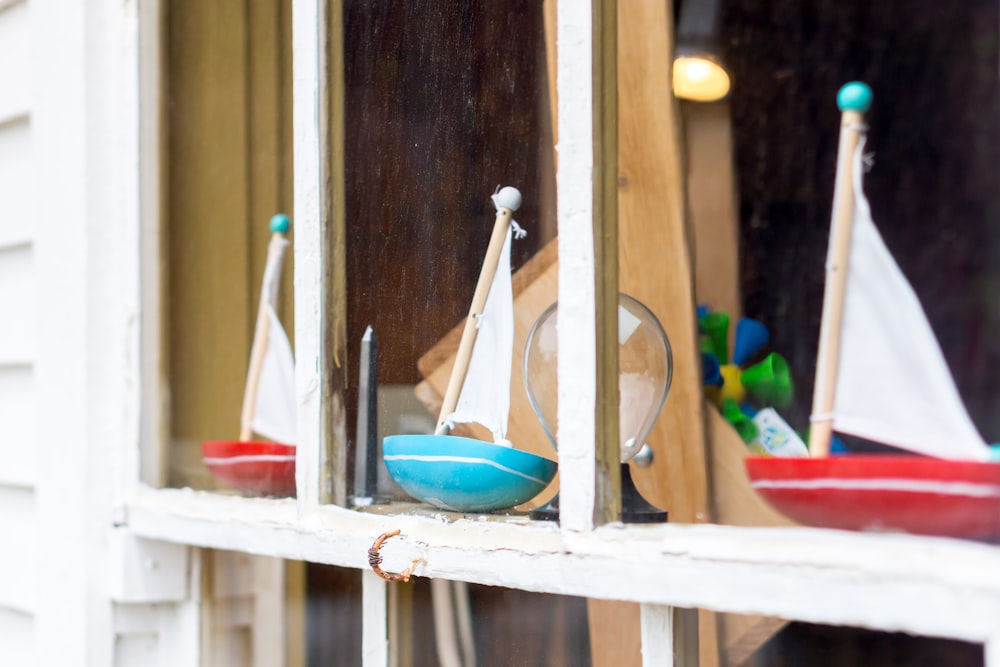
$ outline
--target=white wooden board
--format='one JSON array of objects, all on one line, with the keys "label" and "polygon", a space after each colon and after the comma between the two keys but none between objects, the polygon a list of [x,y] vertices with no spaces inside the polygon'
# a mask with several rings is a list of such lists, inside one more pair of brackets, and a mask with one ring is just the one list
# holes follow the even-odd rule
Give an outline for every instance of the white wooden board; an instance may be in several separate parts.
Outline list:
[{"label": "white wooden board", "polygon": [[7,665],[14,666],[35,664],[34,637],[34,627],[32,615],[7,609],[0,608],[0,665]]},{"label": "white wooden board", "polygon": [[10,6],[0,12],[0,91],[4,91],[0,98],[0,125],[11,119],[25,115],[30,110],[30,47],[29,10],[27,2]]},{"label": "white wooden board", "polygon": [[994,636],[1000,612],[1000,550],[988,545],[947,539],[801,528],[750,528],[707,525],[606,526],[591,532],[572,533],[524,519],[511,521],[450,520],[445,516],[371,515],[328,506],[299,517],[294,501],[234,498],[187,490],[152,490],[139,493],[128,509],[130,529],[146,537],[366,569],[368,548],[379,533],[396,528],[403,530],[383,566],[388,571],[399,571],[416,558],[422,559],[414,575],[446,578],[534,591],[764,615],[837,625],[848,625],[981,642]]},{"label": "white wooden board", "polygon": [[[0,124],[0,249],[15,245],[23,244],[31,239],[33,223],[33,219],[30,214],[31,176],[31,137],[29,120],[26,116],[8,124]],[[4,14],[0,13],[0,23]],[[5,66],[0,63],[0,70]]]},{"label": "white wooden board", "polygon": [[30,245],[21,245],[6,250],[0,249],[0,323],[0,367],[12,364],[22,364],[30,362],[34,359],[35,308],[34,271],[32,249]]},{"label": "white wooden board", "polygon": [[115,667],[129,667],[143,665],[158,665],[157,660],[159,656],[159,636],[155,633],[148,633],[144,634],[120,635],[115,637],[114,662]]},{"label": "white wooden board", "polygon": [[[0,552],[0,608],[31,614],[35,610],[36,554],[36,539],[34,491],[22,488],[0,487],[0,534],[2,541]],[[0,659],[0,664],[19,664],[5,662]]]},{"label": "white wooden board", "polygon": [[29,486],[33,485],[36,477],[36,460],[35,409],[32,368],[26,364],[21,366],[0,366],[0,424],[2,428],[0,443],[0,485]]}]

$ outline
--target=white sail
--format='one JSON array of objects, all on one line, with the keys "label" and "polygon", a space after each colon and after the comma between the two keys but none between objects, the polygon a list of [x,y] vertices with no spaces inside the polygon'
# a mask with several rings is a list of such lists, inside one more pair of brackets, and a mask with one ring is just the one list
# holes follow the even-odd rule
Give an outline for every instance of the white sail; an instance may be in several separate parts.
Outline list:
[{"label": "white sail", "polygon": [[[264,343],[265,347],[253,404],[253,415],[250,424],[253,431],[268,438],[284,444],[293,445],[297,443],[294,360],[290,343],[275,310],[284,252],[288,245],[288,241],[276,235],[271,239],[262,285],[260,309],[267,319]],[[255,339],[254,347],[263,344]]]},{"label": "white sail", "polygon": [[270,322],[266,350],[261,370],[252,425],[254,431],[268,438],[284,444],[296,445],[295,375],[292,348],[272,305],[268,303],[267,312]]},{"label": "white sail", "polygon": [[934,334],[917,297],[879,235],[862,189],[862,139],[853,157],[855,204],[844,309],[841,348],[833,415],[835,430],[939,458],[987,460],[990,450],[975,428],[964,406]]},{"label": "white sail", "polygon": [[514,322],[510,254],[512,230],[508,228],[504,244],[483,312],[477,319],[477,334],[467,374],[455,410],[446,420],[448,424],[465,423],[478,423],[490,430],[496,443],[511,446],[505,438],[510,410],[510,388],[513,353]]}]

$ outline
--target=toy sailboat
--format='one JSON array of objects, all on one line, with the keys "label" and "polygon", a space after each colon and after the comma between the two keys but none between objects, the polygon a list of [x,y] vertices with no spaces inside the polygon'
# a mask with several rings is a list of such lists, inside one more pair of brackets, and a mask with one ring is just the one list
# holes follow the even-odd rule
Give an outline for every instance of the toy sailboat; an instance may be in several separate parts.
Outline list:
[{"label": "toy sailboat", "polygon": [[[242,408],[240,437],[238,441],[207,441],[202,444],[203,460],[215,477],[229,486],[245,491],[268,495],[292,495],[295,491],[296,414],[294,361],[291,346],[276,311],[283,259],[289,243],[285,236],[290,225],[287,216],[280,214],[273,217],[270,223],[272,235],[268,248],[255,331]],[[263,436],[269,441],[252,441],[253,433]]]},{"label": "toy sailboat", "polygon": [[[521,204],[521,193],[513,187],[505,187],[492,196],[496,218],[490,241],[433,435],[398,435],[386,437],[383,442],[383,460],[394,480],[411,496],[441,509],[469,512],[480,512],[507,509],[528,501],[542,491],[554,477],[556,464],[548,459],[515,449],[506,437],[510,406],[510,388],[513,357],[514,321],[510,258],[511,238],[525,235],[512,216]],[[455,424],[477,423],[490,431],[493,443],[448,434]]]},{"label": "toy sailboat", "polygon": [[[842,87],[837,100],[843,114],[838,166],[810,438],[810,458],[747,458],[746,465],[753,487],[783,514],[806,525],[863,530],[881,530],[982,539],[1000,539],[1000,464],[990,462],[992,451],[979,435],[964,406],[937,341],[917,297],[878,234],[862,186],[864,135],[863,114],[871,104],[871,90],[863,84],[853,83]],[[904,449],[919,456],[828,456],[833,430]]]}]

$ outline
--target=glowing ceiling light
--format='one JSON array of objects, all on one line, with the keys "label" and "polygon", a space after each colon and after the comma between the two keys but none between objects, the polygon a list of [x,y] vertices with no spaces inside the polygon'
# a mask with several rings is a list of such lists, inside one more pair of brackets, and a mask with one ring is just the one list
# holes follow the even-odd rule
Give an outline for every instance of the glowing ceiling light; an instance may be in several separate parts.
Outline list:
[{"label": "glowing ceiling light", "polygon": [[730,76],[723,66],[719,51],[720,0],[682,0],[676,34],[676,47],[673,68],[673,93],[680,98],[704,102],[719,100],[727,95],[731,86]]},{"label": "glowing ceiling light", "polygon": [[674,93],[677,97],[690,100],[706,102],[722,99],[729,93],[731,83],[729,75],[721,65],[708,57],[688,56],[680,56],[674,59],[673,72],[673,87]]}]

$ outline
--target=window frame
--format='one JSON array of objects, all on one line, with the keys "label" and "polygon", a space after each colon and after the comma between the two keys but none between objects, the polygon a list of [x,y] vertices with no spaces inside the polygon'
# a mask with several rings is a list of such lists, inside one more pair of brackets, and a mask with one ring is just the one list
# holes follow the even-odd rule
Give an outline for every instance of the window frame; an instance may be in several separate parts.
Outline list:
[{"label": "window frame", "polygon": [[[585,7],[569,0],[558,0],[559,173],[557,178],[559,255],[560,345],[575,362],[559,366],[560,424],[570,431],[560,452],[564,487],[561,525],[504,518],[442,520],[437,512],[385,515],[349,510],[329,502],[343,502],[344,490],[331,486],[328,470],[343,459],[343,426],[330,378],[338,322],[329,312],[344,276],[326,270],[333,259],[322,249],[335,247],[337,194],[328,187],[338,166],[329,151],[333,129],[326,124],[329,110],[343,103],[326,77],[328,58],[337,58],[324,39],[330,18],[325,0],[293,0],[293,121],[295,244],[296,379],[299,426],[297,500],[228,497],[209,492],[159,488],[148,483],[156,472],[140,473],[140,460],[162,444],[155,427],[141,434],[140,415],[156,415],[162,377],[155,355],[131,361],[128,414],[136,438],[121,448],[116,523],[141,538],[368,570],[367,549],[379,533],[399,528],[403,536],[385,547],[385,570],[396,571],[419,559],[415,574],[532,591],[641,602],[645,661],[672,664],[675,649],[672,607],[690,607],[951,638],[985,644],[986,665],[1000,667],[1000,579],[1000,548],[940,538],[853,533],[805,528],[742,528],[712,525],[624,526],[610,522],[616,496],[617,448],[597,445],[617,430],[613,413],[579,406],[607,405],[616,392],[609,348],[608,294],[616,294],[615,244],[614,71],[615,0],[596,0]],[[137,76],[120,78],[133,121],[121,131],[137,135],[119,146],[122,169],[140,163],[140,178],[129,184],[142,191],[134,231],[142,243],[139,260],[121,259],[143,303],[128,306],[142,315],[141,332],[123,320],[122,335],[146,349],[158,329],[157,245],[158,205],[147,189],[159,179],[145,150],[156,118],[141,102],[150,98],[146,74],[158,72],[158,50],[139,40],[156,26],[147,13],[122,34],[122,48]],[[386,583],[365,571],[365,628],[366,664],[384,664]]]}]

